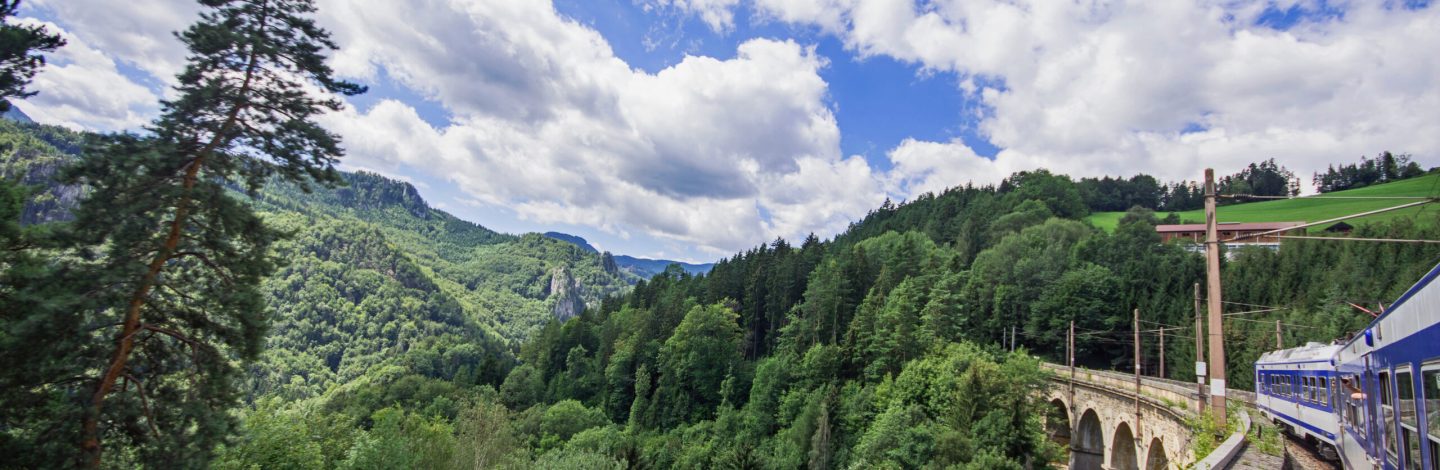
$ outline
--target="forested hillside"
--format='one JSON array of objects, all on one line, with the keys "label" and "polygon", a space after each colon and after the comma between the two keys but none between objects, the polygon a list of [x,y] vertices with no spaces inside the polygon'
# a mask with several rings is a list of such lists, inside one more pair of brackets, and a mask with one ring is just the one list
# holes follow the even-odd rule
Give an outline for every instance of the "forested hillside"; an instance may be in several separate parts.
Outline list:
[{"label": "forested hillside", "polygon": [[[529,334],[567,308],[570,316],[605,297],[624,291],[635,278],[627,273],[605,269],[600,256],[540,235],[506,236],[431,208],[409,184],[366,173],[346,173],[343,187],[306,192],[290,184],[273,184],[257,195],[253,202],[266,222],[288,235],[273,248],[285,264],[261,285],[273,321],[262,358],[249,369],[253,375],[244,384],[245,395],[251,402],[318,400],[352,406],[382,406],[354,396],[378,394],[393,402],[407,385],[461,390],[479,384],[499,384],[514,362],[514,353]],[[0,177],[30,185],[21,220],[25,225],[67,219],[82,188],[53,185],[53,177],[83,149],[86,136],[60,128],[0,120]]]},{"label": "forested hillside", "polygon": [[[345,269],[376,270],[413,289],[418,282],[435,284],[426,291],[450,298],[470,318],[514,349],[536,328],[552,316],[558,303],[577,300],[595,305],[604,297],[622,290],[639,278],[629,274],[605,269],[600,256],[534,233],[521,236],[498,233],[430,207],[412,185],[371,173],[343,173],[344,186],[307,192],[292,184],[271,184],[253,200],[258,210],[295,237],[278,249],[297,264],[330,261]],[[84,148],[84,135],[56,127],[0,120],[0,175],[31,186],[37,191],[27,202],[22,220],[29,223],[66,219],[80,188],[51,185],[56,172]],[[552,280],[558,278],[561,284],[576,286],[571,292],[552,293]],[[319,284],[325,273],[309,272]],[[285,273],[298,269],[293,265],[281,270]],[[276,291],[277,299],[290,293]]]},{"label": "forested hillside", "polygon": [[[1131,369],[1131,311],[1138,308],[1144,329],[1173,326],[1166,357],[1171,378],[1193,381],[1193,285],[1203,278],[1203,258],[1176,245],[1160,244],[1152,211],[1132,210],[1111,234],[1077,220],[1087,212],[1075,182],[1040,170],[1015,175],[998,187],[963,187],[876,210],[832,241],[806,240],[799,248],[780,240],[719,262],[707,277],[669,271],[574,321],[553,323],[523,351],[522,362],[501,387],[500,400],[518,413],[512,430],[523,442],[529,417],[560,407],[583,406],[597,417],[563,448],[568,452],[603,452],[634,466],[786,468],[968,466],[976,468],[1014,468],[1052,456],[1038,433],[1036,406],[1016,390],[1039,386],[1041,374],[1027,354],[1007,355],[996,349],[1008,328],[1017,327],[1021,351],[1060,362],[1068,323],[1075,321],[1077,357],[1084,367]],[[1367,324],[1370,316],[1347,305],[1394,298],[1440,259],[1440,250],[1430,245],[1287,241],[1281,251],[1247,250],[1225,265],[1227,310],[1236,313],[1278,306],[1278,312],[1238,314],[1226,321],[1232,387],[1251,388],[1249,363],[1274,346],[1274,320],[1283,321],[1285,343],[1335,340]],[[1435,239],[1434,212],[1360,227],[1355,236]],[[1143,371],[1156,375],[1158,339],[1151,330],[1142,337]],[[530,444],[537,451],[558,447],[542,439]]]}]

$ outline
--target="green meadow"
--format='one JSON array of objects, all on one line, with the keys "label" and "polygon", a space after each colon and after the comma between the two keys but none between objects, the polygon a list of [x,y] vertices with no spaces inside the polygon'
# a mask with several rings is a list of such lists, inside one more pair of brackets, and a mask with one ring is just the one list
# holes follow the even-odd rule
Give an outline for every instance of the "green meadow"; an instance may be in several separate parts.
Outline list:
[{"label": "green meadow", "polygon": [[[1440,189],[1440,174],[1432,174],[1410,179],[1367,187],[1312,196],[1290,199],[1243,203],[1218,207],[1219,222],[1268,222],[1295,221],[1312,222],[1409,203],[1405,199],[1334,199],[1341,196],[1386,197],[1435,197]],[[1424,205],[1345,221],[1352,225],[1403,217],[1412,217],[1423,213],[1440,211],[1440,207]],[[1087,221],[1106,231],[1113,231],[1124,212],[1099,212],[1086,217]],[[1202,210],[1176,212],[1181,220],[1188,223],[1204,223],[1204,215]],[[1170,213],[1157,213],[1158,217],[1165,218]],[[1316,226],[1312,231],[1325,228]],[[1421,220],[1434,221],[1433,217]]]}]

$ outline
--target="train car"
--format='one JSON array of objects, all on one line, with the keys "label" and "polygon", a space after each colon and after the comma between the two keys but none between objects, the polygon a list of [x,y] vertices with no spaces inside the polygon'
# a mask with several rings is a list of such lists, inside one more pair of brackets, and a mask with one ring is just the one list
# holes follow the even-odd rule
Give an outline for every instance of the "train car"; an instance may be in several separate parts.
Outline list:
[{"label": "train car", "polygon": [[1333,358],[1334,378],[1329,382],[1338,389],[1332,395],[1339,399],[1334,406],[1340,429],[1336,440],[1344,466],[1349,469],[1419,469],[1440,470],[1440,283],[1433,282],[1440,276],[1440,266],[1436,266],[1360,333],[1340,347]]},{"label": "train car", "polygon": [[1255,364],[1256,406],[1263,415],[1290,434],[1316,445],[1322,455],[1328,458],[1338,458],[1336,439],[1340,431],[1334,408],[1336,391],[1335,376],[1332,359],[1341,346],[1311,343],[1306,346],[1264,353]]}]

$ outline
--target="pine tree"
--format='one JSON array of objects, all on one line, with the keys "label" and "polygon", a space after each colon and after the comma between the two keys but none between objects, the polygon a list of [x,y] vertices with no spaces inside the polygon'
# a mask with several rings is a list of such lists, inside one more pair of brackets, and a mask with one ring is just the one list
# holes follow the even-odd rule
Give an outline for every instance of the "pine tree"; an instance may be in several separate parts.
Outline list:
[{"label": "pine tree", "polygon": [[[31,189],[0,177],[0,411],[0,455],[6,455],[7,466],[29,467],[37,443],[43,444],[47,436],[33,431],[31,424],[45,419],[52,395],[34,385],[44,383],[53,363],[66,360],[65,356],[47,357],[48,361],[37,362],[23,352],[36,350],[50,343],[48,335],[34,333],[63,331],[75,325],[63,316],[54,315],[70,296],[65,295],[61,286],[48,282],[53,268],[45,251],[54,240],[48,227],[21,226],[26,201],[32,197]],[[39,52],[52,51],[64,45],[64,39],[40,26],[20,26],[4,22],[18,9],[19,0],[0,0],[0,113],[10,110],[8,98],[33,96],[36,92],[27,89],[32,77],[45,62]]]},{"label": "pine tree", "polygon": [[276,266],[268,247],[282,235],[266,226],[247,203],[229,194],[239,188],[252,194],[276,177],[308,189],[311,182],[330,185],[341,182],[333,166],[343,154],[337,137],[314,122],[314,116],[341,108],[338,96],[363,93],[363,86],[334,79],[322,52],[337,47],[310,17],[315,10],[312,0],[200,0],[207,9],[199,21],[178,36],[191,52],[187,68],[179,75],[174,101],[166,101],[148,136],[120,135],[106,137],[65,173],[65,183],[87,185],[89,192],[76,209],[65,258],[71,264],[57,273],[54,284],[67,286],[82,299],[75,328],[57,336],[49,350],[30,352],[38,357],[64,351],[69,367],[57,367],[40,387],[68,406],[51,413],[53,421],[36,432],[78,444],[81,459],[69,463],[97,468],[101,463],[103,438],[113,450],[111,464],[130,458],[159,466],[202,467],[233,425],[228,409],[237,401],[237,366],[257,357],[269,320],[258,285]]},{"label": "pine tree", "polygon": [[37,94],[27,88],[38,69],[45,64],[45,58],[39,53],[54,51],[65,44],[65,40],[58,35],[47,30],[44,26],[34,25],[15,25],[4,22],[18,10],[20,0],[0,0],[0,113],[8,111],[11,106],[7,98],[26,98]]}]

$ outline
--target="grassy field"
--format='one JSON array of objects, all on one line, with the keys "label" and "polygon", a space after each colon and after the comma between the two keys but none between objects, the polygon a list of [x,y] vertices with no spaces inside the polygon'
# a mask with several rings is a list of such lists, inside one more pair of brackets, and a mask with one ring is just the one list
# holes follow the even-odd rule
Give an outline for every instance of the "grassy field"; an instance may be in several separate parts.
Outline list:
[{"label": "grassy field", "polygon": [[[1336,199],[1324,200],[1330,196],[1411,196],[1415,197],[1436,196],[1440,186],[1440,174],[1432,174],[1397,182],[1301,198],[1247,203],[1218,207],[1218,217],[1220,222],[1249,222],[1316,221],[1403,204],[1410,201],[1399,199]],[[1440,207],[1426,205],[1345,221],[1352,225],[1401,217],[1411,217],[1423,212],[1430,213],[1440,213]],[[1107,231],[1113,231],[1124,212],[1100,212],[1085,218],[1096,226]],[[1203,210],[1177,212],[1182,221],[1189,223],[1204,223]],[[1161,219],[1169,213],[1156,213]],[[1421,220],[1434,220],[1432,216]],[[1311,230],[1319,230],[1325,227],[1316,227]]]}]

